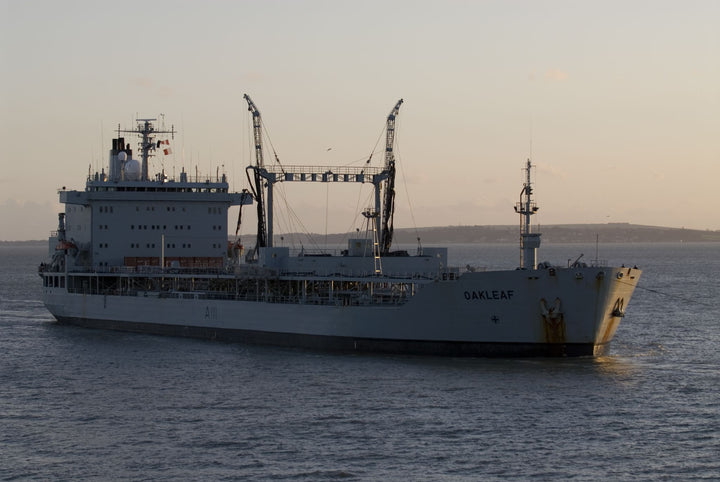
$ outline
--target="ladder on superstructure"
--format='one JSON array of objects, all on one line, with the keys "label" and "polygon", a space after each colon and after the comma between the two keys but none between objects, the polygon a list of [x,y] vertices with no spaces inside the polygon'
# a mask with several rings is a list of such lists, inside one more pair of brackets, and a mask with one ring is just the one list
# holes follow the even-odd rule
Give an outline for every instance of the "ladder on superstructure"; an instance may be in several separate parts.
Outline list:
[{"label": "ladder on superstructure", "polygon": [[375,220],[379,217],[379,212],[371,209],[367,209],[361,214],[367,218],[370,225],[372,225],[373,237],[373,246],[374,268],[374,276],[382,276],[382,269],[381,254],[379,234],[377,228],[377,224]]}]

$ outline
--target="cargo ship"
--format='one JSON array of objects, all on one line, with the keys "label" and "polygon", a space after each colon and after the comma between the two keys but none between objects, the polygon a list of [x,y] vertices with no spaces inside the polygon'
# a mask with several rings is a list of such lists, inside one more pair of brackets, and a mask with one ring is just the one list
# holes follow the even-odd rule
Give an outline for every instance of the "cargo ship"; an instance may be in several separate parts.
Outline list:
[{"label": "cargo ship", "polygon": [[[44,304],[59,323],[94,328],[347,352],[369,352],[453,356],[596,356],[606,353],[642,273],[638,268],[576,261],[563,266],[536,262],[541,236],[530,222],[538,207],[533,199],[532,161],[526,161],[524,181],[514,212],[520,217],[519,239],[520,261],[517,269],[501,270],[449,266],[447,247],[418,247],[415,253],[392,249],[395,190],[395,122],[403,101],[399,100],[386,118],[384,159],[381,166],[295,166],[264,162],[263,127],[259,108],[245,95],[253,126],[254,161],[247,169],[249,188],[232,193],[226,174],[200,178],[183,171],[173,179],[163,171],[150,175],[150,159],[168,148],[177,131],[156,125],[157,119],[139,119],[133,129],[118,129],[110,150],[107,168],[88,176],[84,190],[59,190],[59,199],[65,207],[49,240],[49,258],[39,266]],[[342,249],[321,251],[276,246],[273,230],[274,188],[280,182],[337,183],[370,183],[373,187],[373,205],[362,210],[366,231],[357,230]],[[251,205],[257,212],[253,247],[246,250],[229,235],[228,209]],[[133,146],[124,135],[136,136],[140,160],[133,158]]]}]

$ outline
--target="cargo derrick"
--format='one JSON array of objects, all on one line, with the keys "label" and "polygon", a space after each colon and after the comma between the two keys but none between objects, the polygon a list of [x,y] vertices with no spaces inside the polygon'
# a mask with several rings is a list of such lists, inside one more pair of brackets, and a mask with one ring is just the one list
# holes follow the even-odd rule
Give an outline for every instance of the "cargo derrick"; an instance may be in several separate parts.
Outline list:
[{"label": "cargo derrick", "polygon": [[253,192],[254,198],[257,204],[257,233],[256,244],[254,252],[257,253],[259,248],[268,246],[268,238],[266,216],[266,210],[264,200],[264,181],[260,170],[264,168],[262,141],[262,125],[261,114],[249,96],[245,93],[244,98],[248,104],[248,110],[252,113],[254,141],[256,160],[256,165],[251,167],[254,175],[254,181],[250,182]]},{"label": "cargo derrick", "polygon": [[393,232],[393,222],[395,191],[394,187],[396,170],[393,149],[395,133],[395,121],[402,103],[404,99],[400,99],[387,117],[385,157],[385,165],[384,170],[387,174],[384,193],[383,204],[381,232],[381,254],[385,255],[389,253],[392,244]]}]

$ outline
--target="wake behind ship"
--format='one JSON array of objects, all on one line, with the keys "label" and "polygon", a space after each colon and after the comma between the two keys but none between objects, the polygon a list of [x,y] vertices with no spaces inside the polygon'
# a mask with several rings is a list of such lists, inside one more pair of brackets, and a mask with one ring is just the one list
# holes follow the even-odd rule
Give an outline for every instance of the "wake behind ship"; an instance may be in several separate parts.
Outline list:
[{"label": "wake behind ship", "polygon": [[[383,167],[265,165],[261,115],[252,100],[245,95],[252,118],[256,162],[247,169],[250,190],[231,192],[225,175],[208,178],[191,177],[183,170],[178,179],[171,179],[162,172],[149,176],[149,162],[154,154],[167,148],[176,130],[155,127],[155,119],[141,119],[134,130],[120,130],[112,143],[107,169],[89,176],[83,191],[61,190],[60,199],[66,210],[59,215],[58,229],[49,237],[50,260],[40,265],[39,273],[43,281],[43,301],[58,322],[99,328],[330,350],[460,356],[545,356],[598,355],[606,352],[642,272],[638,269],[576,262],[564,267],[536,263],[541,233],[533,232],[530,220],[538,208],[532,199],[531,162],[527,160],[525,181],[515,210],[521,218],[520,239],[521,263],[517,270],[492,271],[448,266],[447,247],[419,247],[416,254],[392,250],[395,185],[394,136],[401,99],[387,117]],[[340,183],[372,183],[375,203],[362,211],[367,229],[347,241],[347,248],[338,253],[295,250],[273,244],[274,188],[281,182]],[[228,208],[254,204],[257,211],[255,246],[245,254],[241,245],[228,242]],[[140,160],[133,159],[133,151],[121,133],[139,137]]]}]

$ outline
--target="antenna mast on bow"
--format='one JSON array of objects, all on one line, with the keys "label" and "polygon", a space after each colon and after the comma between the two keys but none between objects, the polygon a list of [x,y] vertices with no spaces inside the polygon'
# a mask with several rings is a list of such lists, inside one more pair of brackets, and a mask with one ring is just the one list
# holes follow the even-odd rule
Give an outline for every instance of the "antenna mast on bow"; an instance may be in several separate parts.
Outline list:
[{"label": "antenna mast on bow", "polygon": [[521,269],[536,269],[537,265],[537,249],[540,245],[540,233],[531,233],[531,225],[530,221],[531,215],[535,214],[539,209],[536,204],[532,199],[532,191],[531,174],[532,164],[528,158],[525,169],[526,173],[526,180],[523,185],[520,195],[520,201],[515,205],[515,210],[520,216],[520,247],[521,251],[520,262]]}]

